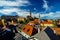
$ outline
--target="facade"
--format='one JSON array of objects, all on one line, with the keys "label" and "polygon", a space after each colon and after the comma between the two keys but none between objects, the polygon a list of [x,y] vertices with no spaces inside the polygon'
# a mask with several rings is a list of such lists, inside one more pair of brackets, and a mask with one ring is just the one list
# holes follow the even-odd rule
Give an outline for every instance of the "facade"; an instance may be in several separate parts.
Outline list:
[{"label": "facade", "polygon": [[18,17],[17,20],[20,21],[25,21],[25,18],[23,17]]},{"label": "facade", "polygon": [[3,15],[2,14],[1,19],[15,19],[19,17],[17,15],[15,16]]},{"label": "facade", "polygon": [[51,20],[42,20],[40,24],[42,25],[40,26],[46,27],[47,26],[54,27],[53,21]]},{"label": "facade", "polygon": [[37,17],[35,20],[34,18],[34,20],[29,22],[28,24],[33,25],[39,25],[39,21]]},{"label": "facade", "polygon": [[3,15],[2,14],[1,19],[3,19],[7,22],[13,20],[14,22],[18,22],[17,21],[18,16],[16,15],[17,16],[13,16]]},{"label": "facade", "polygon": [[59,26],[60,28],[60,20],[57,20],[56,24],[58,28]]}]

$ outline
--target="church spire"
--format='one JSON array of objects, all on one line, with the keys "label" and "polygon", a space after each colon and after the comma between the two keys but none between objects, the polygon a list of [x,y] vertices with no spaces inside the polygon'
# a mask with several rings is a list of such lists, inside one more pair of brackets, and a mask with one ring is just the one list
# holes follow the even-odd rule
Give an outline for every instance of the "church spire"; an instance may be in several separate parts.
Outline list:
[{"label": "church spire", "polygon": [[30,9],[30,17],[32,17],[32,14]]}]

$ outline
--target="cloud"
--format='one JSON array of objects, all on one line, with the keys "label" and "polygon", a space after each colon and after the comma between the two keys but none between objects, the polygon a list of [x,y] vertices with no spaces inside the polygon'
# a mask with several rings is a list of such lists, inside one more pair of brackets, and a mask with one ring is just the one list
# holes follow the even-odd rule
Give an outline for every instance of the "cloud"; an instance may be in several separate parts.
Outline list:
[{"label": "cloud", "polygon": [[43,0],[44,4],[43,2],[43,7],[45,10],[43,13],[45,14],[40,14],[41,16],[41,18],[45,18],[46,17],[48,19],[52,19],[55,18],[53,19],[58,18],[60,17],[59,15],[60,11],[52,12],[51,11],[53,10],[50,10],[54,7],[53,6],[49,6],[48,3],[48,1],[44,0]]},{"label": "cloud", "polygon": [[48,11],[49,7],[46,0],[43,0],[44,4],[43,5],[43,9],[44,7],[46,11],[47,9]]},{"label": "cloud", "polygon": [[[2,9],[1,8],[0,13],[7,15],[15,15],[11,13],[15,13],[19,16],[25,17],[29,15],[30,15],[30,11],[29,10],[25,10],[16,8],[4,8],[6,9]],[[32,11],[32,17],[36,16],[37,17],[40,15],[37,13],[33,13]]]},{"label": "cloud", "polygon": [[[18,7],[23,6],[31,5],[29,4],[31,3],[27,0],[18,0],[12,1],[8,1],[2,0],[4,1],[0,0],[0,6],[4,6],[4,9],[0,9],[0,13],[7,15],[9,15],[13,13],[15,12],[17,15],[25,17],[29,15],[30,12],[28,10],[20,9],[21,8],[18,9]],[[39,14],[40,14],[41,19],[42,18],[45,18],[46,17],[50,19],[53,18],[51,19],[55,18],[59,18],[60,16],[60,11],[56,11],[58,12],[50,12],[45,14],[41,14],[39,13],[41,12],[37,13],[33,12],[32,13],[33,18],[35,16],[39,18]],[[46,0],[43,0],[44,4],[43,3],[43,7],[45,10],[46,11],[50,10],[50,7],[48,5]],[[37,10],[35,7],[34,10]],[[16,7],[15,7],[13,6],[17,6],[17,9]],[[15,14],[13,14],[13,15],[14,15]]]},{"label": "cloud", "polygon": [[51,16],[55,13],[51,12],[49,13],[44,14],[40,14],[41,16],[42,17],[47,16]]},{"label": "cloud", "polygon": [[24,16],[28,15],[29,15],[29,14],[28,10],[20,9],[21,8],[17,9],[19,8],[17,7],[26,6],[30,5],[30,2],[27,0],[16,0],[12,1],[8,0],[0,0],[0,7],[4,7],[1,9],[0,10],[0,14],[3,13],[1,14],[9,15],[15,12],[17,13],[17,15],[26,17]]},{"label": "cloud", "polygon": [[0,0],[1,1],[15,1],[13,0]]},{"label": "cloud", "polygon": [[53,19],[60,18],[60,11],[56,11],[58,12],[51,12],[44,14],[40,14],[41,16],[41,18],[43,18],[47,17],[47,19]]},{"label": "cloud", "polygon": [[25,0],[20,0],[12,1],[8,1],[2,0],[4,1],[0,0],[0,6],[25,6],[30,5],[30,2],[27,0],[23,1]]},{"label": "cloud", "polygon": [[19,4],[20,3],[8,1],[0,1],[0,6],[18,6]]},{"label": "cloud", "polygon": [[[29,10],[25,10],[16,8],[8,8],[0,10],[0,13],[7,15],[15,15],[11,13],[15,13],[20,16],[25,17],[29,15],[30,11]],[[39,14],[40,14],[40,17],[43,18],[47,17],[47,19],[51,19],[60,18],[60,11],[56,11],[58,12],[50,12],[45,14],[41,14],[40,12],[38,13],[32,12],[32,17],[36,16],[37,17],[39,18]]]},{"label": "cloud", "polygon": [[12,12],[17,12],[15,11],[19,9],[16,8],[11,8],[7,9],[4,9],[0,10],[0,13],[8,15]]},{"label": "cloud", "polygon": [[20,16],[27,17],[25,16],[29,15],[29,11],[21,9],[15,8],[6,8],[8,9],[4,9],[0,10],[0,13],[7,15],[15,15],[11,13],[15,13]]},{"label": "cloud", "polygon": [[43,0],[43,7],[45,10],[45,12],[50,12],[53,7],[54,6],[50,6],[49,7],[48,2],[49,1]]}]

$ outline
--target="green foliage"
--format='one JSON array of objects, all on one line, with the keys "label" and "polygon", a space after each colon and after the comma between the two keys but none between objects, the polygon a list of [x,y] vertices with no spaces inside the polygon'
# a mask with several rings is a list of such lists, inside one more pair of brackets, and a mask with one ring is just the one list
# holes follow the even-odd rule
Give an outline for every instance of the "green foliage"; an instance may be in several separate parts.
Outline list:
[{"label": "green foliage", "polygon": [[28,22],[32,20],[33,20],[33,18],[29,16],[27,16],[26,22]]},{"label": "green foliage", "polygon": [[17,23],[23,24],[26,24],[27,23],[26,20],[22,21],[22,20]]},{"label": "green foliage", "polygon": [[32,18],[34,19],[38,18],[36,17]]}]

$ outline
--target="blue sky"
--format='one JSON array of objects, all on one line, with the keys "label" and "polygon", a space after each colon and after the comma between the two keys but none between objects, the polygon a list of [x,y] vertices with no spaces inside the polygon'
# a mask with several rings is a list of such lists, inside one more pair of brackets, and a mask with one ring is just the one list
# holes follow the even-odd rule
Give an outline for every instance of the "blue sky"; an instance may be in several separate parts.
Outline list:
[{"label": "blue sky", "polygon": [[28,15],[29,15],[29,11],[31,10],[32,14],[33,18],[34,16],[39,17],[39,13],[41,16],[41,18],[52,19],[60,18],[60,0],[0,0],[0,16],[3,15],[17,15],[25,17]]}]

